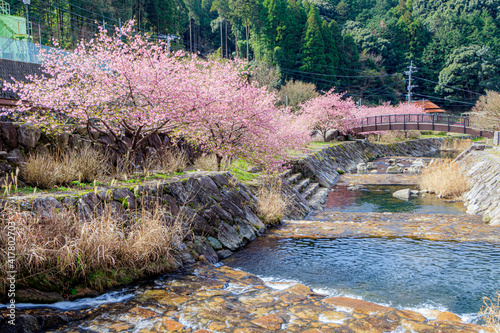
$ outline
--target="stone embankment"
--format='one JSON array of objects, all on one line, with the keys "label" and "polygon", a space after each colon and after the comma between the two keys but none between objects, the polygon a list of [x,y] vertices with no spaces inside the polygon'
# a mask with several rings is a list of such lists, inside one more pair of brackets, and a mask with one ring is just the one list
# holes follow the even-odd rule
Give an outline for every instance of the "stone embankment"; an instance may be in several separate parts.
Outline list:
[{"label": "stone embankment", "polygon": [[[4,204],[8,201],[19,206],[24,210],[44,215],[57,211],[66,206],[74,209],[83,217],[87,218],[101,214],[105,206],[112,206],[119,218],[127,219],[134,214],[157,204],[161,204],[174,215],[182,212],[192,220],[193,234],[181,242],[175,252],[175,267],[180,268],[186,264],[192,264],[196,261],[204,261],[212,263],[229,256],[235,251],[262,234],[267,227],[258,216],[258,200],[255,195],[255,190],[242,184],[228,173],[199,173],[187,178],[119,188],[97,188],[91,192],[75,194],[45,194],[34,197],[21,197],[4,200]],[[338,179],[340,173],[356,171],[357,164],[382,156],[398,156],[402,155],[421,156],[434,153],[441,146],[441,139],[426,139],[400,143],[392,145],[378,145],[367,142],[352,142],[330,147],[298,161],[291,171],[283,176],[288,180],[282,189],[292,202],[284,217],[289,220],[297,220],[311,212],[312,208],[321,209],[330,188]],[[331,329],[337,327],[330,324]]]},{"label": "stone embankment", "polygon": [[[101,215],[107,206],[117,219],[132,222],[133,215],[145,210],[151,210],[159,206],[169,212],[171,216],[183,215],[190,224],[193,234],[189,234],[176,250],[176,267],[195,262],[195,259],[203,258],[207,262],[214,263],[231,255],[236,250],[263,234],[267,227],[258,216],[257,199],[252,190],[241,183],[229,173],[204,172],[191,177],[174,181],[163,180],[148,185],[113,188],[101,187],[89,192],[76,194],[43,194],[32,197],[18,197],[2,200],[2,206],[16,206],[25,211],[30,211],[40,216],[47,218],[64,208],[75,209],[80,217],[87,220]],[[289,219],[297,219],[306,215],[310,210],[304,199],[285,184],[283,190],[290,199],[290,208],[285,217]]]},{"label": "stone embankment", "polygon": [[391,144],[376,144],[366,141],[349,142],[329,147],[298,161],[285,175],[286,181],[308,201],[310,206],[315,209],[321,209],[327,198],[330,188],[338,181],[340,174],[346,173],[356,172],[358,164],[368,162],[378,157],[387,156],[411,156],[416,157],[432,155],[439,150],[444,140],[439,138],[430,138],[426,139],[414,140]]},{"label": "stone embankment", "polygon": [[459,162],[471,180],[471,189],[463,195],[468,214],[477,215],[482,215],[484,220],[491,225],[500,225],[500,158],[485,151],[473,151],[462,158]]}]

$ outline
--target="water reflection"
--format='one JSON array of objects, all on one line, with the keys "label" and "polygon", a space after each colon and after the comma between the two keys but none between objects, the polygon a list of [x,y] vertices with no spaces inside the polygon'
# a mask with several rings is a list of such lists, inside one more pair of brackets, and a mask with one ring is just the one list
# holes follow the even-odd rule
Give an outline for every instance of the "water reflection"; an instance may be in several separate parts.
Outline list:
[{"label": "water reflection", "polygon": [[447,309],[461,315],[478,312],[482,305],[482,297],[486,295],[494,295],[495,290],[500,290],[500,282],[497,278],[500,273],[500,246],[480,243],[468,243],[386,238],[300,240],[264,238],[252,242],[247,248],[225,261],[228,266],[241,269],[265,277],[295,280],[334,295],[361,297],[366,300],[403,308],[419,309],[428,308]]},{"label": "water reflection", "polygon": [[395,213],[402,212],[411,212],[425,214],[450,214],[454,215],[464,213],[465,209],[462,203],[458,202],[448,202],[440,199],[433,195],[427,194],[424,196],[413,197],[407,201],[401,200],[393,197],[392,193],[398,190],[406,188],[419,189],[414,186],[397,186],[393,185],[387,186],[378,186],[367,186],[363,189],[355,191],[351,191],[347,190],[347,186],[336,186],[330,194],[326,203],[326,211],[357,212],[391,212]]}]

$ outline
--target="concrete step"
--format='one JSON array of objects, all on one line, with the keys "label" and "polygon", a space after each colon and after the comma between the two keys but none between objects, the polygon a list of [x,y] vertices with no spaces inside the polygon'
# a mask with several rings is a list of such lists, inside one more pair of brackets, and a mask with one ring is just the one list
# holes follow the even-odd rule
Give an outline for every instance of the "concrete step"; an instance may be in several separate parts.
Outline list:
[{"label": "concrete step", "polygon": [[322,187],[321,187],[308,201],[311,207],[315,209],[322,210],[323,206],[327,199],[330,189]]},{"label": "concrete step", "polygon": [[315,194],[320,187],[319,183],[310,183],[303,191],[301,194],[306,200],[310,198],[313,194]]},{"label": "concrete step", "polygon": [[279,178],[280,177],[283,179],[285,179],[289,177],[292,173],[292,169],[288,169],[279,174]]},{"label": "concrete step", "polygon": [[310,179],[309,178],[305,178],[297,183],[297,184],[293,186],[294,188],[295,189],[300,193],[309,185],[310,181]]},{"label": "concrete step", "polygon": [[301,173],[297,173],[287,178],[287,180],[288,184],[292,185],[293,184],[300,180],[301,178],[302,180],[302,175]]}]

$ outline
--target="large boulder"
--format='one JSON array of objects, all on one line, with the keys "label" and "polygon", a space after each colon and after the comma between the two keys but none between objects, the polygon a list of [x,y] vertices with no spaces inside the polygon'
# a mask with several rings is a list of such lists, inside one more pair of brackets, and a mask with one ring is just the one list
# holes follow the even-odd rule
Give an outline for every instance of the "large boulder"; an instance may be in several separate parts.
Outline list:
[{"label": "large boulder", "polygon": [[403,200],[409,200],[411,195],[411,190],[409,189],[401,189],[403,190],[399,190],[393,193],[393,197]]},{"label": "large boulder", "polygon": [[18,165],[23,162],[25,162],[24,156],[23,155],[19,149],[13,149],[7,156],[7,161],[12,164],[14,165]]},{"label": "large boulder", "polygon": [[41,136],[41,131],[27,124],[25,124],[20,126],[17,132],[18,138],[18,142],[19,144],[29,148],[35,148]]},{"label": "large boulder", "polygon": [[1,128],[2,136],[7,146],[12,149],[17,148],[18,144],[18,135],[15,126],[11,123],[2,123]]},{"label": "large boulder", "polygon": [[121,202],[124,206],[126,208],[133,210],[137,209],[137,203],[133,193],[129,190],[125,188],[120,188],[122,189],[115,190],[112,195],[113,200]]},{"label": "large boulder", "polygon": [[217,237],[221,244],[227,248],[233,251],[239,248],[242,244],[243,239],[233,227],[223,222],[219,226]]},{"label": "large boulder", "polygon": [[357,164],[357,173],[367,173],[367,167],[366,163],[361,163]]},{"label": "large boulder", "polygon": [[403,169],[399,166],[395,165],[396,166],[390,166],[388,167],[386,172],[389,174],[394,174],[403,173]]}]

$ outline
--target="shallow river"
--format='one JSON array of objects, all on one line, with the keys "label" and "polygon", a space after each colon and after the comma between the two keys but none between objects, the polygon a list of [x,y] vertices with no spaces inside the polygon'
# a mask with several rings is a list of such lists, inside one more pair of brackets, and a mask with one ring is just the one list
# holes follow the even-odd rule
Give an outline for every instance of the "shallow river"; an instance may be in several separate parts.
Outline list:
[{"label": "shallow river", "polygon": [[482,297],[486,295],[494,295],[495,290],[500,290],[500,246],[481,243],[468,243],[416,240],[405,238],[392,239],[378,238],[300,240],[278,239],[265,237],[256,240],[245,249],[225,261],[226,265],[252,273],[269,280],[283,281],[289,280],[302,282],[318,291],[337,296],[349,296],[396,307],[416,310],[431,309],[448,310],[458,314],[468,321],[472,321],[482,304]]}]

